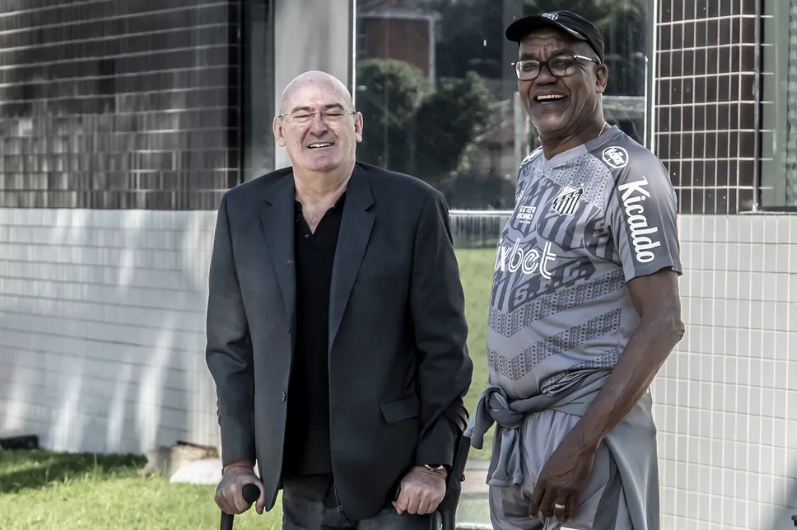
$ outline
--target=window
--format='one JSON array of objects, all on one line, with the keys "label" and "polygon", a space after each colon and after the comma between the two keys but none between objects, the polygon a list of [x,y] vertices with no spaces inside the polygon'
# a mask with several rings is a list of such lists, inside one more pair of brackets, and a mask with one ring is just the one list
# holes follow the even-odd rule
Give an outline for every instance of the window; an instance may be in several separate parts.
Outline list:
[{"label": "window", "polygon": [[[516,79],[510,63],[517,59],[517,45],[504,39],[504,28],[514,17],[563,8],[558,0],[358,0],[357,9],[356,103],[365,120],[365,138],[358,151],[361,160],[417,176],[444,192],[452,209],[505,210],[513,206],[515,180],[519,163],[538,144],[535,131],[518,99]],[[606,43],[606,61],[610,70],[610,83],[603,100],[605,116],[643,144],[646,140],[646,92],[648,84],[647,0],[604,2],[586,0],[570,2],[567,7],[594,21],[602,29]]]}]

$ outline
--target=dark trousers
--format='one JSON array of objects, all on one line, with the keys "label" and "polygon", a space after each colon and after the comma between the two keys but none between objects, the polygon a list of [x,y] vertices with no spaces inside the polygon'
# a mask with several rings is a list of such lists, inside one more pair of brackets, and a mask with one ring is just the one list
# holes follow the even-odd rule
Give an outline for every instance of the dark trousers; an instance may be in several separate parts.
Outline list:
[{"label": "dark trousers", "polygon": [[388,500],[384,508],[375,518],[354,522],[348,521],[338,499],[334,482],[331,476],[314,476],[316,477],[284,478],[282,497],[283,511],[283,530],[427,530],[433,530],[433,523],[438,516],[436,514],[426,515],[399,514]]}]

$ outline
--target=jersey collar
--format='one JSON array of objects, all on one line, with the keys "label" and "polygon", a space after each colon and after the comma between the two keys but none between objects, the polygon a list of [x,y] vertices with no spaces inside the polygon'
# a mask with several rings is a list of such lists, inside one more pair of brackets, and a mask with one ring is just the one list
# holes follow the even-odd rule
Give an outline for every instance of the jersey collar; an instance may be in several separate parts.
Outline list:
[{"label": "jersey collar", "polygon": [[543,152],[542,157],[542,166],[544,171],[554,168],[569,162],[590,152],[602,145],[616,138],[621,132],[617,126],[613,125],[606,130],[603,134],[591,139],[586,142],[556,155],[550,159],[546,159]]}]

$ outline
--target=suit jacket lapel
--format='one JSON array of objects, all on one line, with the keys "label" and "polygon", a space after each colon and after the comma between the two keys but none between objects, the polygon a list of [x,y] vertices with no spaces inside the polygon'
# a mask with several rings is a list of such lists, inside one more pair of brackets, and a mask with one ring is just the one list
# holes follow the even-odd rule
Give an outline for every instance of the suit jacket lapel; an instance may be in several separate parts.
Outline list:
[{"label": "suit jacket lapel", "polygon": [[273,191],[267,199],[261,212],[261,219],[277,278],[282,294],[285,312],[289,325],[293,329],[295,325],[295,306],[296,286],[294,260],[294,254],[295,192],[292,172],[287,175],[274,184]]},{"label": "suit jacket lapel", "polygon": [[356,165],[348,184],[332,272],[329,319],[329,346],[330,352],[337,333],[355,280],[368,244],[374,217],[368,210],[373,203],[369,180],[360,166]]}]

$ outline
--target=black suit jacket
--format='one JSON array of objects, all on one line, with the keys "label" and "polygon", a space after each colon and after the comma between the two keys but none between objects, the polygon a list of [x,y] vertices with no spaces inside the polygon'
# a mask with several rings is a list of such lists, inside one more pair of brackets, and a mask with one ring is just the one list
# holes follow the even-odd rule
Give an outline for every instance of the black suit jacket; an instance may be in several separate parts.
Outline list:
[{"label": "black suit jacket", "polygon": [[[332,466],[340,501],[348,518],[358,520],[374,516],[384,507],[401,476],[416,464],[451,464],[456,436],[465,426],[467,415],[462,400],[471,383],[472,365],[466,346],[467,327],[464,311],[464,297],[451,237],[447,207],[441,193],[417,179],[358,162],[348,185],[332,275],[329,324],[329,370]],[[268,510],[272,508],[280,488],[289,377],[294,342],[295,284],[293,260],[294,184],[291,168],[285,168],[233,188],[221,199],[210,268],[206,360],[217,387],[222,459],[224,464],[244,458],[256,459],[265,490]]]}]

